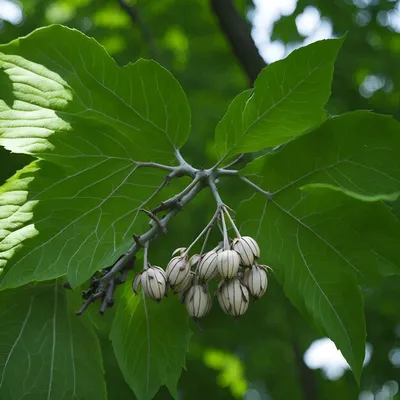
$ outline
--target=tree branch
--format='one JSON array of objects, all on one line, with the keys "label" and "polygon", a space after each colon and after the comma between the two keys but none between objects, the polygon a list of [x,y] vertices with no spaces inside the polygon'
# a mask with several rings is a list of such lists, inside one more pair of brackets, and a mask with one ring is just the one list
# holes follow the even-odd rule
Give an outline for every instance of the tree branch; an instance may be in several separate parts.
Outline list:
[{"label": "tree branch", "polygon": [[256,78],[266,64],[260,55],[256,46],[251,36],[251,29],[249,25],[238,13],[234,5],[232,0],[211,0],[211,6],[217,18],[221,28],[231,45],[234,54],[247,74],[251,88],[252,87]]},{"label": "tree branch", "polygon": [[147,26],[143,21],[141,17],[137,6],[130,5],[123,0],[117,0],[122,10],[127,13],[131,20],[133,25],[138,27],[143,39],[147,44],[148,46],[149,57],[155,60],[158,60],[160,55],[154,40]]},{"label": "tree branch", "polygon": [[[174,167],[170,167],[154,163],[138,163],[138,167],[152,167],[159,168],[170,171],[169,174],[157,189],[144,204],[154,197],[174,176],[194,176],[193,181],[184,189],[179,193],[164,202],[159,206],[150,211],[142,209],[152,220],[152,226],[148,231],[141,235],[133,235],[134,244],[109,267],[97,272],[92,278],[89,288],[83,292],[83,297],[86,301],[78,312],[77,310],[77,315],[81,315],[87,308],[92,303],[101,298],[102,303],[99,314],[103,314],[108,307],[112,307],[114,303],[113,295],[117,286],[125,281],[128,270],[133,268],[136,260],[136,253],[142,248],[146,248],[151,240],[157,237],[159,232],[167,233],[167,223],[177,214],[181,211],[183,207],[195,197],[205,186],[209,186],[217,204],[217,210],[212,220],[201,233],[196,240],[205,234],[207,234],[216,221],[219,215],[223,216],[223,210],[230,217],[220,196],[216,184],[216,178],[221,175],[232,175],[238,177],[251,186],[256,190],[269,197],[272,195],[260,188],[245,177],[241,177],[237,170],[233,170],[219,169],[214,167],[206,170],[198,170],[183,161],[180,166]],[[155,213],[162,210],[168,210],[167,214],[162,218],[158,218]],[[70,285],[64,284],[64,288],[70,288]],[[233,227],[235,223],[231,220]]]},{"label": "tree branch", "polygon": [[[113,277],[119,272],[124,269],[127,264],[133,259],[140,248],[139,243],[134,243],[131,247],[115,264],[112,268],[100,281],[98,290],[104,292],[108,284]],[[204,185],[200,181],[197,185],[192,188],[190,192],[183,196],[180,202],[182,206],[186,204],[190,201],[203,189]],[[152,240],[156,236],[159,231],[159,226],[156,225],[149,229],[147,232],[140,236],[140,243],[144,244]],[[165,217],[160,220],[160,225],[166,228],[168,223],[175,215],[179,213],[180,209],[178,208],[173,208],[167,213]]]},{"label": "tree branch", "polygon": [[294,338],[292,345],[299,376],[299,379],[303,393],[303,400],[317,400],[318,396],[317,395],[317,391],[316,384],[314,376],[313,371],[308,368],[303,359],[303,355],[296,340]]}]

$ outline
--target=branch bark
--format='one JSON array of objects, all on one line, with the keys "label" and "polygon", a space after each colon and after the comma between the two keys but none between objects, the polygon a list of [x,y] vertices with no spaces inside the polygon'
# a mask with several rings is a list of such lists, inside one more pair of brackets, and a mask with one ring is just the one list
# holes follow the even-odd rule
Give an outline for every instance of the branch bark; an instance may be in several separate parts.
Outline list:
[{"label": "branch bark", "polygon": [[256,46],[251,36],[251,27],[239,14],[235,8],[232,0],[211,0],[211,6],[222,30],[229,41],[232,48],[233,52],[247,74],[251,88],[253,86],[256,78],[266,64],[260,55]]},{"label": "branch bark", "polygon": [[129,4],[123,0],[117,0],[122,10],[127,13],[131,20],[132,24],[138,28],[142,36],[143,40],[147,43],[149,55],[151,59],[158,60],[159,58],[159,52],[151,34],[148,28],[144,22],[143,22],[137,7]]},{"label": "branch bark", "polygon": [[317,400],[317,394],[316,383],[314,377],[313,371],[308,368],[303,359],[302,353],[296,340],[293,340],[293,349],[298,370],[300,384],[303,392],[303,396],[304,400]]}]

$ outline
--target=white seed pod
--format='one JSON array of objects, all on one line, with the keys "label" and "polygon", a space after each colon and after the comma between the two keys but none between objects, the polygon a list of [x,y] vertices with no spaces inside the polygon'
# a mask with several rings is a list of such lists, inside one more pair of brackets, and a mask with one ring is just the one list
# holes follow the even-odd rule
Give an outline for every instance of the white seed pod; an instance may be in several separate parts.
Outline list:
[{"label": "white seed pod", "polygon": [[198,254],[194,254],[189,260],[189,266],[191,267],[197,264],[200,258],[200,255]]},{"label": "white seed pod", "polygon": [[192,286],[194,274],[190,271],[184,281],[183,281],[179,284],[174,286],[173,291],[175,293],[181,293],[185,292]]},{"label": "white seed pod", "polygon": [[187,277],[190,273],[190,267],[186,256],[178,256],[171,259],[166,269],[166,277],[169,284],[172,289],[176,286],[181,284]]},{"label": "white seed pod", "polygon": [[141,276],[142,272],[141,272],[137,274],[132,283],[132,287],[133,291],[135,294],[136,296],[138,293],[138,291],[141,285]]},{"label": "white seed pod", "polygon": [[239,269],[240,261],[240,256],[236,251],[232,250],[225,250],[219,253],[218,252],[217,262],[217,266],[219,274],[224,278],[230,278],[234,277],[237,273]]},{"label": "white seed pod", "polygon": [[196,318],[200,318],[208,314],[211,308],[212,303],[212,299],[210,295],[207,287],[203,285],[193,285],[189,290],[186,295],[185,300],[186,307],[189,315]]},{"label": "white seed pod", "polygon": [[238,278],[235,278],[230,280],[221,282],[217,290],[217,297],[221,308],[226,314],[231,315],[236,317],[243,315],[247,311],[249,303],[249,292],[247,288],[242,284]]},{"label": "white seed pod", "polygon": [[218,255],[216,251],[209,251],[203,256],[198,268],[197,273],[200,278],[205,281],[209,281],[215,278],[218,274],[218,267],[217,265]]},{"label": "white seed pod", "polygon": [[246,269],[243,278],[243,282],[249,290],[250,294],[257,299],[264,295],[266,291],[268,283],[267,275],[266,270],[263,266],[253,265],[251,269]]},{"label": "white seed pod", "polygon": [[232,249],[236,251],[240,256],[242,265],[247,267],[251,267],[255,261],[260,257],[260,250],[258,245],[256,241],[252,238],[248,236],[242,236],[242,237],[234,239],[232,243]]},{"label": "white seed pod", "polygon": [[159,302],[163,297],[167,295],[167,285],[165,273],[162,267],[156,266],[149,267],[141,273],[141,284],[145,295]]},{"label": "white seed pod", "polygon": [[177,249],[173,251],[172,256],[177,255],[175,254],[183,255],[183,254],[186,250],[186,248],[184,247],[180,247],[182,248],[177,248]]}]

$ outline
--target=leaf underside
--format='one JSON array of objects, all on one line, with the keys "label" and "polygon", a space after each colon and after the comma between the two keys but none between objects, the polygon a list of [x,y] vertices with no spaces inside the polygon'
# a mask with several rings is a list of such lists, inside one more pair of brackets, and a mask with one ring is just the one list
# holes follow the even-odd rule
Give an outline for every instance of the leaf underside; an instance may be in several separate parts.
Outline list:
[{"label": "leaf underside", "polygon": [[65,274],[74,287],[88,279],[94,271],[107,266],[131,244],[133,230],[140,231],[146,222],[138,213],[162,181],[166,172],[137,168],[136,161],[150,161],[170,163],[174,160],[174,149],[181,147],[188,136],[190,125],[190,111],[184,92],[170,73],[153,61],[140,60],[121,69],[96,41],[75,30],[59,26],[51,26],[37,30],[29,36],[0,47],[0,72],[7,78],[0,80],[0,144],[13,152],[37,155],[41,159],[27,166],[0,189],[0,267],[5,268],[0,287],[4,289],[19,286],[29,282],[53,279]]}]

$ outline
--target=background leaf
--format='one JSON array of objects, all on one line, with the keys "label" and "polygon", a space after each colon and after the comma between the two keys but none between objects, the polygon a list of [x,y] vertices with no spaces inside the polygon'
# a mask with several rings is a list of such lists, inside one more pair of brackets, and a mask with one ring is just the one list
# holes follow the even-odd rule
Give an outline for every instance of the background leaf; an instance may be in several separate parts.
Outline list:
[{"label": "background leaf", "polygon": [[343,39],[334,39],[317,42],[294,51],[286,59],[275,62],[264,69],[256,80],[251,94],[247,91],[238,95],[217,127],[215,135],[215,145],[219,158],[246,152],[252,152],[283,143],[303,133],[308,129],[318,124],[327,116],[323,108],[329,97],[334,62]]},{"label": "background leaf", "polygon": [[89,278],[94,271],[113,262],[115,257],[127,248],[131,242],[132,229],[142,229],[145,220],[138,217],[139,210],[159,185],[167,172],[139,169],[134,162],[140,160],[170,162],[174,160],[174,149],[183,145],[189,132],[190,112],[183,90],[169,72],[153,61],[141,60],[120,69],[98,43],[77,31],[58,25],[40,29],[26,37],[0,47],[0,68],[5,78],[0,81],[2,97],[0,101],[0,144],[13,151],[37,155],[41,158],[24,169],[1,189],[0,210],[0,267],[8,264],[1,284],[2,288],[15,287],[31,281],[51,279],[66,274],[72,285],[76,286]]},{"label": "background leaf", "polygon": [[[352,368],[357,380],[359,380],[364,359],[365,341],[365,330],[363,312],[363,304],[356,277],[372,282],[381,274],[398,272],[399,256],[393,247],[400,239],[400,227],[386,206],[380,203],[362,202],[337,191],[333,191],[326,188],[314,188],[312,194],[293,190],[287,194],[285,205],[280,204],[280,199],[270,201],[258,194],[243,204],[238,213],[242,231],[257,238],[262,250],[262,261],[271,266],[292,303],[302,311],[310,314],[316,326],[323,330],[336,344]],[[255,220],[254,215],[261,217]]]},{"label": "background leaf", "polygon": [[[268,196],[258,193],[241,205],[238,217],[245,233],[253,235],[259,240],[263,253],[262,258],[273,268],[287,295],[298,308],[310,314],[317,326],[322,328],[341,350],[351,367],[358,380],[364,356],[365,329],[363,319],[363,305],[358,286],[359,282],[375,283],[380,276],[400,272],[400,255],[395,244],[400,240],[400,226],[388,207],[379,201],[391,198],[389,194],[399,190],[400,161],[397,156],[400,136],[398,123],[389,117],[363,112],[357,112],[328,120],[316,130],[257,160],[244,169],[244,173],[272,195]],[[379,126],[382,133],[377,135]]]},{"label": "background leaf", "polygon": [[82,318],[77,318],[74,314],[75,305],[71,306],[71,293],[66,294],[61,286],[55,282],[9,291],[5,291],[0,294],[0,324],[2,328],[0,332],[0,389],[1,397],[9,400],[27,398],[34,400],[45,399],[107,399],[99,342],[91,326]]},{"label": "background leaf", "polygon": [[257,181],[263,189],[268,191],[273,195],[283,194],[288,189],[312,183],[327,183],[343,189],[367,196],[381,195],[385,194],[390,195],[400,190],[400,160],[398,156],[400,149],[400,124],[391,117],[364,111],[356,111],[329,119],[312,132],[285,145],[275,152],[257,159],[244,170],[243,174]]},{"label": "background leaf", "polygon": [[188,316],[184,306],[179,303],[177,298],[164,298],[160,304],[146,298],[141,295],[134,296],[130,287],[126,286],[124,294],[118,299],[118,308],[111,332],[111,338],[118,363],[126,380],[139,400],[152,399],[162,385],[166,385],[173,397],[177,398],[177,385],[182,369],[185,365],[185,360],[191,334],[188,325]]}]

